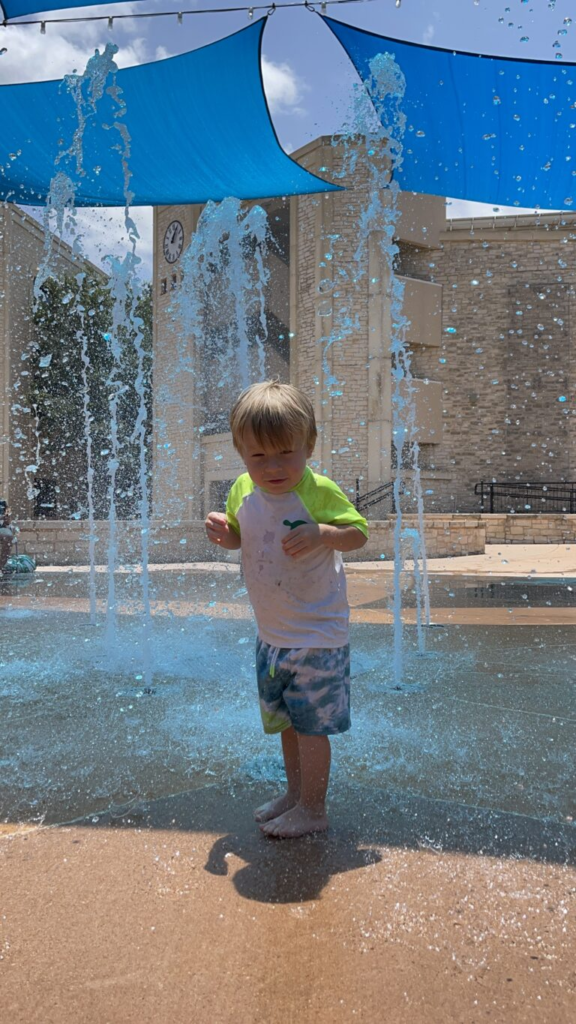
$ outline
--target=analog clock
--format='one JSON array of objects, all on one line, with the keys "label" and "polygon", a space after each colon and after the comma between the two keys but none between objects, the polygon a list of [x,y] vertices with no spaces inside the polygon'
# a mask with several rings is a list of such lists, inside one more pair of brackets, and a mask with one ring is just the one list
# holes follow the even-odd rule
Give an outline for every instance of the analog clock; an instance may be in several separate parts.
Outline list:
[{"label": "analog clock", "polygon": [[170,264],[175,263],[182,253],[184,240],[184,232],[183,227],[180,221],[174,220],[168,226],[165,233],[163,245],[163,251],[166,261]]}]

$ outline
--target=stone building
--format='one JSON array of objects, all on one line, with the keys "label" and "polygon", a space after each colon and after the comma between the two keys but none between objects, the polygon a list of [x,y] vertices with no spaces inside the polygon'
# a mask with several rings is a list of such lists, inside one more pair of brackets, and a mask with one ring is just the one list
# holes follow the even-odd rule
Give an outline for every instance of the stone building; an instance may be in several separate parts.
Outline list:
[{"label": "stone building", "polygon": [[[8,501],[16,518],[29,519],[34,517],[34,499],[31,495],[25,468],[34,458],[36,443],[33,413],[27,400],[27,384],[29,376],[26,360],[26,354],[34,337],[34,328],[32,318],[34,281],[45,254],[45,235],[42,226],[29,214],[14,204],[0,204],[0,497]],[[50,270],[56,275],[87,270],[105,280],[105,275],[88,261],[82,260],[66,243],[54,238],[50,258]]]},{"label": "stone building", "polygon": [[[576,261],[574,257],[576,218],[566,214],[545,213],[448,222],[437,251],[427,255],[402,248],[401,272],[441,284],[443,293],[441,346],[430,360],[430,351],[415,351],[413,364],[416,376],[433,375],[442,381],[442,442],[424,453],[424,467],[433,493],[426,498],[428,511],[479,511],[479,498],[473,491],[479,482],[551,484],[576,480],[576,424],[574,419],[575,317]],[[539,507],[528,498],[516,502],[515,511],[563,511],[563,505]]]},{"label": "stone building", "polygon": [[[389,267],[374,231],[359,250],[359,225],[370,200],[373,176],[366,160],[354,159],[354,175],[347,175],[347,146],[335,146],[331,138],[321,138],[293,154],[304,167],[348,186],[344,192],[263,201],[274,240],[267,257],[269,276],[265,296],[268,325],[265,372],[302,387],[314,402],[319,431],[314,467],[332,476],[352,496],[359,480],[363,493],[391,478],[391,368],[389,346],[391,327]],[[225,426],[231,398],[225,389],[212,389],[207,401],[205,382],[212,372],[201,355],[205,339],[192,337],[182,326],[174,296],[181,284],[180,256],[196,232],[202,206],[175,206],[155,209],[154,300],[154,397],[153,515],[168,520],[201,519],[209,507],[220,507],[230,482],[243,468]],[[397,234],[405,252],[422,261],[438,245],[444,221],[444,200],[435,197],[401,194]],[[441,323],[441,286],[420,274],[406,281],[405,307],[409,319],[408,340],[415,350],[439,352]],[[437,445],[441,434],[441,386],[437,374],[428,374],[416,384],[417,422],[421,446]],[[391,193],[381,192],[386,203]]]},{"label": "stone building", "polygon": [[[443,199],[401,192],[396,237],[399,250],[395,269],[405,287],[403,312],[409,322],[405,333],[411,360],[422,485],[427,513],[480,512],[480,499],[474,488],[482,481],[550,483],[576,479],[572,381],[575,352],[572,329],[576,268],[573,254],[576,219],[562,213],[446,221]],[[301,386],[314,402],[319,431],[314,467],[332,476],[351,495],[369,492],[394,475],[391,412],[392,372],[389,348],[391,332],[390,283],[379,232],[373,229],[361,245],[361,224],[373,187],[369,166],[356,160],[353,175],[346,177],[346,150],[322,137],[297,152],[294,157],[309,169],[347,186],[344,192],[263,202],[278,244],[268,258],[271,275],[265,292],[269,321],[266,371]],[[168,225],[179,222],[183,229],[183,249],[195,232],[202,207],[165,207],[155,211],[155,439],[153,487],[155,515],[172,520],[202,518],[209,507],[220,507],[230,481],[243,468],[224,426],[231,395],[214,386],[207,404],[204,381],[215,373],[202,359],[203,340],[184,336],[174,316],[173,297],[181,282],[177,263],[168,265],[163,250]],[[407,512],[415,511],[410,465],[405,465],[403,505]],[[390,502],[374,506],[368,513],[377,518],[391,511]],[[518,502],[515,511],[535,511]]]}]

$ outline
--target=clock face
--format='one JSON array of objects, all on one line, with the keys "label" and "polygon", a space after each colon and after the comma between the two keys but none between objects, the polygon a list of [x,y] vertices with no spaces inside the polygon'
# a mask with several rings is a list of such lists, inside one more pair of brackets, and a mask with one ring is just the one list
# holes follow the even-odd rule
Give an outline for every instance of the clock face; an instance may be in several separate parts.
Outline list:
[{"label": "clock face", "polygon": [[182,224],[178,220],[174,220],[169,225],[165,233],[163,245],[163,251],[166,261],[170,264],[174,263],[180,256],[183,250],[184,236],[184,232]]}]

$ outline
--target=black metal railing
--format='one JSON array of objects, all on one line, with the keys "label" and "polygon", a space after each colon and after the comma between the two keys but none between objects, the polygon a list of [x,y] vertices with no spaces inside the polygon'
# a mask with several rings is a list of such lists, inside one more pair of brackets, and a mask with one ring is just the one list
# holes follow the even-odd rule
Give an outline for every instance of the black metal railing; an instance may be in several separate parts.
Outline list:
[{"label": "black metal railing", "polygon": [[360,480],[356,479],[356,491],[355,506],[358,512],[362,512],[389,499],[391,500],[391,511],[394,512],[394,493],[393,495],[394,482],[392,481],[382,484],[368,492],[364,494],[360,495]]},{"label": "black metal railing", "polygon": [[500,513],[533,514],[551,512],[576,514],[576,483],[572,482],[551,483],[533,482],[482,482],[475,485],[474,492],[480,499],[481,512]]}]

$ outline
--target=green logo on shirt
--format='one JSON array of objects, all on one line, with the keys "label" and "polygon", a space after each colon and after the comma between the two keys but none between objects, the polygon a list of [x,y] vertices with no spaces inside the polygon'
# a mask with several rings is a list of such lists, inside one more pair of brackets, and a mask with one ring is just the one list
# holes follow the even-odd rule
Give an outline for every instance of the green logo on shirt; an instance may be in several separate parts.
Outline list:
[{"label": "green logo on shirt", "polygon": [[307,521],[297,520],[293,522],[286,519],[283,521],[283,525],[288,526],[291,530],[296,528],[301,525],[308,525]]}]

